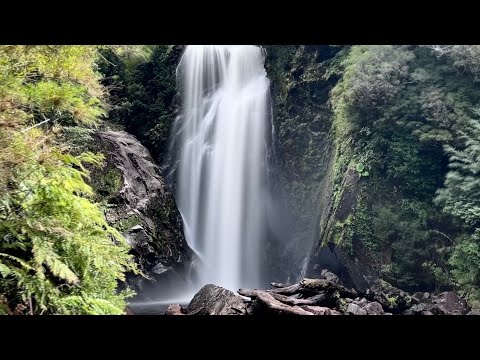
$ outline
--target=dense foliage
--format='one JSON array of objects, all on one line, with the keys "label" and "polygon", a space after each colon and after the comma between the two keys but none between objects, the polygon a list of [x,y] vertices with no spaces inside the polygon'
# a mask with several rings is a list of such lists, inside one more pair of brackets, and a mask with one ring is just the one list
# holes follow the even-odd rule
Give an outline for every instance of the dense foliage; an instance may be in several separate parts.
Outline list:
[{"label": "dense foliage", "polygon": [[0,46],[0,313],[61,314],[122,314],[125,310],[125,300],[131,293],[127,291],[117,292],[118,281],[124,280],[124,271],[137,271],[128,253],[128,247],[123,237],[106,223],[102,210],[89,198],[94,194],[87,182],[89,173],[84,165],[102,166],[102,154],[87,153],[75,154],[61,136],[64,126],[93,126],[105,112],[103,101],[105,93],[97,71],[98,47],[92,46]]},{"label": "dense foliage", "polygon": [[179,48],[175,46],[161,45],[150,47],[141,47],[137,53],[129,56],[109,48],[103,50],[102,54],[109,61],[102,64],[102,71],[106,77],[104,84],[112,88],[111,95],[109,101],[111,105],[109,116],[110,120],[123,125],[128,132],[136,136],[150,151],[155,159],[161,163],[167,151],[171,126],[174,119],[173,108],[176,91],[176,69],[178,58],[180,54]]},{"label": "dense foliage", "polygon": [[365,252],[372,263],[391,282],[410,289],[438,288],[456,285],[474,298],[478,295],[479,280],[478,273],[479,246],[477,233],[478,221],[478,150],[479,122],[478,103],[480,96],[478,81],[478,46],[353,46],[346,60],[343,78],[332,93],[335,116],[336,168],[336,185],[340,193],[341,177],[347,167],[353,167],[360,171],[366,170],[361,179],[358,206],[349,224],[350,230],[343,239],[353,253]]}]

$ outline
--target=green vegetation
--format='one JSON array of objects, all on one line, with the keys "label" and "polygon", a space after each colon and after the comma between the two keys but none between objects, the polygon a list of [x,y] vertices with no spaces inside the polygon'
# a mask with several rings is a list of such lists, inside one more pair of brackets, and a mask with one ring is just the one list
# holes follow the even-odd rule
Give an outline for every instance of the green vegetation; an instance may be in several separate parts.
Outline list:
[{"label": "green vegetation", "polygon": [[111,89],[109,101],[111,105],[109,116],[110,121],[122,124],[128,132],[136,136],[150,151],[155,160],[162,161],[167,149],[170,127],[174,120],[173,109],[173,103],[176,92],[176,68],[180,53],[178,46],[165,45],[146,47],[137,47],[135,52],[119,52],[114,48],[108,48],[102,51],[103,56],[109,61],[102,63],[101,69],[105,76],[104,84]]},{"label": "green vegetation", "polygon": [[0,46],[0,309],[0,313],[61,314],[123,314],[126,306],[125,299],[131,295],[130,291],[117,291],[118,282],[124,280],[126,271],[137,272],[136,267],[128,253],[129,248],[120,233],[108,225],[100,208],[92,202],[93,190],[88,184],[89,172],[85,166],[102,166],[103,155],[86,152],[73,155],[72,145],[65,141],[65,131],[67,126],[79,135],[90,136],[84,126],[94,126],[105,113],[104,98],[106,94],[97,71],[98,47],[90,46]]},{"label": "green vegetation", "polygon": [[362,176],[357,195],[358,202],[350,225],[352,230],[336,242],[348,244],[353,241],[356,254],[365,253],[371,264],[380,271],[388,281],[408,289],[439,289],[453,285],[464,291],[473,299],[479,296],[478,260],[480,255],[477,231],[479,222],[478,201],[479,197],[478,156],[480,130],[478,107],[479,100],[477,58],[479,46],[353,46],[346,60],[343,77],[333,91],[335,160],[334,182],[337,196],[341,193],[342,179],[347,168],[353,166]]}]

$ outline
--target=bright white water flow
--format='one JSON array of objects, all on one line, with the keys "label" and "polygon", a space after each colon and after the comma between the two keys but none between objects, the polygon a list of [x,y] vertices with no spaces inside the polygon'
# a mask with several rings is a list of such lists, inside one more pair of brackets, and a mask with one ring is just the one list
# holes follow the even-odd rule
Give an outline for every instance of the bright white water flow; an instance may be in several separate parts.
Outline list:
[{"label": "bright white water flow", "polygon": [[183,100],[182,109],[174,139],[179,150],[177,154],[177,182],[176,195],[178,206],[183,217],[187,242],[201,260],[199,271],[201,285],[211,283],[236,291],[242,287],[254,288],[261,284],[263,272],[264,242],[266,231],[267,172],[267,149],[266,138],[271,131],[269,81],[264,67],[265,53],[261,47],[249,45],[233,46],[208,45],[192,46],[186,48],[177,69],[177,78]]}]

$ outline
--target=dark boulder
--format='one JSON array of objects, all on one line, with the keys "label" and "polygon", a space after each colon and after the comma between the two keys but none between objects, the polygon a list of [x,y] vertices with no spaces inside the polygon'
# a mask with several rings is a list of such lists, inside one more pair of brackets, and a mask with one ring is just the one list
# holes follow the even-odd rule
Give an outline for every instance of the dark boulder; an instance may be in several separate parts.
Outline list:
[{"label": "dark boulder", "polygon": [[330,271],[326,269],[322,269],[320,273],[320,278],[325,279],[334,283],[341,285],[343,285],[343,283],[342,281],[337,275]]},{"label": "dark boulder", "polygon": [[365,293],[369,286],[374,283],[377,278],[375,272],[369,267],[357,259],[350,258],[341,248],[330,242],[327,246],[323,246],[310,261],[311,266],[311,270],[307,270],[307,275],[320,278],[324,278],[329,274],[337,275],[338,281],[330,280],[339,283],[349,288],[353,288],[360,293]]},{"label": "dark boulder", "polygon": [[165,315],[185,315],[185,311],[180,304],[170,304],[165,313]]},{"label": "dark boulder", "polygon": [[465,300],[460,298],[456,292],[450,291],[449,292],[445,292],[438,295],[433,298],[433,302],[434,306],[432,312],[438,315],[463,315],[467,313],[468,309],[467,304]]},{"label": "dark boulder", "polygon": [[384,311],[380,303],[379,303],[375,301],[374,302],[370,302],[362,308],[366,311],[367,315],[383,315],[384,313]]},{"label": "dark boulder", "polygon": [[359,305],[352,302],[352,303],[349,304],[347,308],[347,314],[356,315],[367,315],[367,312]]},{"label": "dark boulder", "polygon": [[189,315],[247,315],[247,307],[242,297],[236,295],[232,292],[223,288],[212,284],[208,284],[201,288],[191,301],[187,308],[186,313]]},{"label": "dark boulder", "polygon": [[411,296],[406,292],[395,287],[383,280],[379,279],[367,290],[366,294],[366,298],[371,301],[375,301],[381,304],[384,309],[390,312],[398,314],[404,311],[409,308],[414,304],[418,303],[418,300]]},{"label": "dark boulder", "polygon": [[159,285],[163,292],[168,292],[170,288],[174,289],[188,282],[191,262],[193,253],[187,245],[183,231],[182,218],[176,206],[174,197],[148,150],[133,136],[122,131],[102,131],[95,134],[88,147],[91,151],[103,153],[105,157],[105,167],[91,170],[91,184],[97,195],[97,200],[106,203],[105,214],[107,221],[124,235],[131,248],[130,252],[134,257],[145,277],[127,273],[127,282],[139,295],[134,300],[146,301],[157,299]]}]

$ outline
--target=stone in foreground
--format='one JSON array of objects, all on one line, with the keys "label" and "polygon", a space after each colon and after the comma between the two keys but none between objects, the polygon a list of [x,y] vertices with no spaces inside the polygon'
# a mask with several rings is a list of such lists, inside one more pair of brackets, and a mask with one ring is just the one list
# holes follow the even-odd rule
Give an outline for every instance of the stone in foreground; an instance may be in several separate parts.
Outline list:
[{"label": "stone in foreground", "polygon": [[226,289],[212,284],[208,284],[201,288],[199,292],[193,298],[186,310],[187,315],[247,315],[247,310],[246,305],[241,297]]}]

